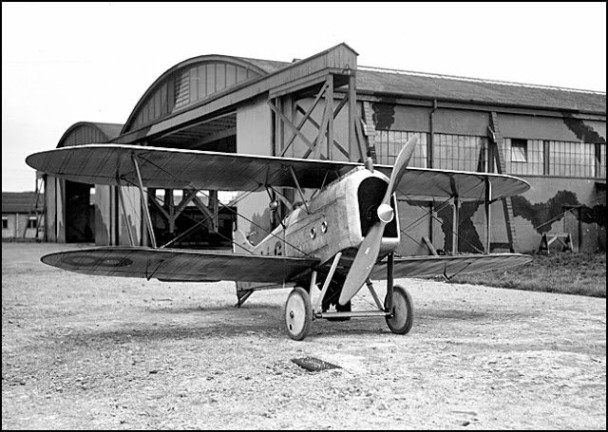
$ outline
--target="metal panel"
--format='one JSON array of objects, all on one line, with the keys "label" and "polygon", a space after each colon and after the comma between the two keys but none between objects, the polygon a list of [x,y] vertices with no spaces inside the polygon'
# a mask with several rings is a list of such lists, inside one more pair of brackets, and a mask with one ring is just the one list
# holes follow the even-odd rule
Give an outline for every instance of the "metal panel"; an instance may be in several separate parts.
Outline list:
[{"label": "metal panel", "polygon": [[573,130],[569,128],[563,119],[543,117],[537,117],[508,114],[500,114],[500,125],[502,134],[506,138],[541,139],[560,141],[578,141],[579,139]]}]

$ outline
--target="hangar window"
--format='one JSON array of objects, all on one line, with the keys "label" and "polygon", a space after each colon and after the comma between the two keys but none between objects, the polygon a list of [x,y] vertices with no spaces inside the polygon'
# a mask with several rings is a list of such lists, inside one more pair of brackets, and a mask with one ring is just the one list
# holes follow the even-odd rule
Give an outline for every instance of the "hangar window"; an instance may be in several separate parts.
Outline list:
[{"label": "hangar window", "polygon": [[511,161],[514,162],[524,162],[524,163],[528,161],[528,144],[527,140],[523,139],[511,139]]},{"label": "hangar window", "polygon": [[506,157],[507,172],[518,175],[541,175],[545,174],[546,165],[545,160],[545,143],[541,140],[511,139],[505,139],[503,148],[506,155],[511,155],[511,158]]},{"label": "hangar window", "polygon": [[375,146],[377,163],[382,164],[393,165],[400,151],[408,140],[417,135],[419,141],[414,151],[410,165],[414,167],[427,168],[427,133],[422,133],[399,131],[392,131],[376,130]]},{"label": "hangar window", "polygon": [[8,218],[4,217],[2,219],[2,229],[8,229]]},{"label": "hangar window", "polygon": [[487,171],[486,167],[487,139],[483,137],[458,135],[451,135],[438,133],[434,135],[433,149],[434,157],[434,168],[468,171]]},{"label": "hangar window", "polygon": [[595,144],[579,142],[549,141],[550,153],[549,162],[551,175],[555,176],[574,177],[595,177],[602,170],[602,166],[597,167],[596,153]]}]

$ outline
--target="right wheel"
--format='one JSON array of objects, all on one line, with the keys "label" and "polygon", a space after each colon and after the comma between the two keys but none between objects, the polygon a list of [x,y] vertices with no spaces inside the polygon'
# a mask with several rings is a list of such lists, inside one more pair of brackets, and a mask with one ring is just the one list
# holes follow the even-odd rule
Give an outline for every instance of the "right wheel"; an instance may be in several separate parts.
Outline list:
[{"label": "right wheel", "polygon": [[[396,334],[407,334],[410,330],[413,324],[414,319],[413,304],[412,298],[406,290],[406,289],[396,284],[393,288],[392,306],[390,311],[391,315],[386,317],[387,324],[391,331]],[[388,292],[385,301],[385,308],[388,303]]]},{"label": "right wheel", "polygon": [[295,287],[290,293],[285,304],[284,312],[285,324],[285,328],[288,335],[291,339],[298,341],[303,340],[309,332],[312,320],[312,307],[309,294],[306,290],[301,287]]}]

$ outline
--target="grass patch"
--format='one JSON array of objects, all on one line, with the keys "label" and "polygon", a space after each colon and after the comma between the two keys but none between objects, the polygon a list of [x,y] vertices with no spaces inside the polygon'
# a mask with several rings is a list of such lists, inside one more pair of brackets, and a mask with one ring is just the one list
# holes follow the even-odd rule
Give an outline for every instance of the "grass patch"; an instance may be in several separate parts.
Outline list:
[{"label": "grass patch", "polygon": [[494,287],[546,292],[581,295],[606,298],[606,254],[571,253],[565,252],[548,255],[535,254],[532,261],[527,264],[505,270],[455,276],[448,281],[449,283],[483,285]]}]

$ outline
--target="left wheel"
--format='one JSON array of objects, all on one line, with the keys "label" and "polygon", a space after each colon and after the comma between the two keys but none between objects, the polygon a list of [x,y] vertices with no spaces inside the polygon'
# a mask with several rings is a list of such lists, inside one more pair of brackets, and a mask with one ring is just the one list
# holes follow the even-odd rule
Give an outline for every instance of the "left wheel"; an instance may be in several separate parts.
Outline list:
[{"label": "left wheel", "polygon": [[303,340],[308,334],[312,320],[312,307],[309,294],[306,290],[300,287],[295,287],[290,293],[285,304],[284,312],[285,324],[285,328],[288,335],[291,339],[298,341]]},{"label": "left wheel", "polygon": [[[414,321],[414,308],[412,299],[406,289],[399,285],[393,286],[392,307],[390,311],[391,315],[386,317],[387,324],[391,331],[396,334],[407,334],[410,330]],[[388,302],[388,292],[385,301],[385,307],[387,306]]]}]

